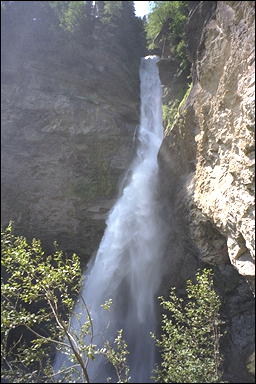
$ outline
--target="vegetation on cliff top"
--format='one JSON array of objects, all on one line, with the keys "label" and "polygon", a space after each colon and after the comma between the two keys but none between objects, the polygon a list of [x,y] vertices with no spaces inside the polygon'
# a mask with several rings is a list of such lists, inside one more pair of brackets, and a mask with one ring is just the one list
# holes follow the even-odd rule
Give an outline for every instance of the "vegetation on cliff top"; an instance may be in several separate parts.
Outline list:
[{"label": "vegetation on cliff top", "polygon": [[191,5],[186,1],[155,1],[146,23],[146,30],[148,49],[158,49],[162,58],[169,59],[173,67],[177,67],[175,73],[172,73],[172,87],[175,91],[169,99],[165,97],[165,101],[163,104],[163,121],[166,133],[170,130],[179,115],[180,108],[186,99],[191,88],[190,69],[190,65],[187,53],[186,25]]},{"label": "vegetation on cliff top", "polygon": [[189,11],[188,1],[155,1],[151,12],[149,15],[146,26],[146,30],[148,43],[148,48],[151,49],[157,48],[161,49],[161,56],[165,57],[169,56],[174,59],[179,63],[180,69],[185,70],[188,66],[188,61],[186,51],[185,26]]},{"label": "vegetation on cliff top", "polygon": [[[128,55],[136,57],[143,56],[145,43],[143,21],[135,15],[134,5],[132,1],[25,1],[1,1],[2,9],[1,16],[3,36],[8,36],[8,41],[18,41],[21,34],[26,36],[34,42],[33,48],[39,50],[45,47],[39,43],[54,44],[62,38],[62,43],[72,42],[75,41],[81,45],[87,46],[87,48],[93,44],[98,44],[98,37],[103,40],[111,36],[112,42],[116,41],[122,51]],[[29,47],[25,47],[25,52],[29,51]],[[93,41],[97,34],[96,41]]]}]

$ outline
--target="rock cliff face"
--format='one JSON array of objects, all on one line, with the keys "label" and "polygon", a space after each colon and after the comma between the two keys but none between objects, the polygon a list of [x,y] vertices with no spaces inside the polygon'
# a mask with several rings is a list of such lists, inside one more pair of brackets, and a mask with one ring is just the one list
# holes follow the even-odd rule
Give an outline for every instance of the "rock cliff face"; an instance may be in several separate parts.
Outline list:
[{"label": "rock cliff face", "polygon": [[139,117],[139,85],[138,72],[139,58],[144,53],[137,50],[137,56],[130,56],[125,47],[121,46],[116,36],[104,26],[98,25],[96,19],[93,36],[85,41],[75,41],[59,32],[50,33],[44,30],[44,25],[34,25],[31,17],[31,25],[15,25],[16,33],[10,35],[8,30],[3,32],[2,73],[2,221],[4,225],[13,218],[17,232],[25,235],[39,237],[47,248],[55,239],[65,251],[75,251],[87,258],[96,250],[104,229],[105,217],[118,193],[118,185],[132,157],[134,146],[134,134]]},{"label": "rock cliff face", "polygon": [[[187,33],[189,44],[189,55],[192,62],[192,88],[185,102],[179,109],[179,115],[171,128],[167,130],[159,155],[162,179],[166,193],[176,201],[176,208],[187,223],[189,235],[197,249],[201,261],[216,266],[222,284],[221,288],[225,303],[224,312],[230,327],[230,337],[225,350],[227,379],[233,381],[251,382],[245,368],[253,350],[253,298],[245,280],[253,287],[254,267],[254,140],[253,132],[254,114],[254,2],[245,2],[219,1],[221,2],[198,2],[191,12],[187,27]],[[172,68],[160,63],[160,73],[166,88],[165,95],[171,86]],[[239,272],[238,276],[231,264]],[[169,74],[170,85],[166,80]],[[223,281],[226,285],[223,291]]]},{"label": "rock cliff face", "polygon": [[[188,189],[190,195],[192,234],[202,252],[202,259],[213,264],[226,262],[225,252],[216,252],[205,248],[205,227],[210,223],[226,240],[230,260],[240,274],[247,277],[254,276],[254,260],[255,256],[254,237],[254,73],[254,15],[253,2],[218,2],[214,15],[202,30],[196,54],[193,64],[193,86],[185,104],[181,109],[180,116],[165,139],[160,156],[164,157],[169,156],[169,166],[177,174],[185,176],[191,174]],[[194,10],[188,25],[188,34],[196,21],[198,10]],[[216,247],[221,250],[224,245],[216,242]]]},{"label": "rock cliff face", "polygon": [[194,105],[194,109],[198,122],[199,129],[196,133],[195,138],[197,151],[194,193],[194,201],[204,216],[210,219],[227,240],[228,251],[231,262],[242,276],[254,276],[255,241],[254,236],[254,138],[254,58],[254,19],[253,4],[249,2],[219,2],[216,11],[216,17],[210,21],[205,29],[204,46],[208,47],[200,55],[197,60],[196,69],[198,77],[198,90]]}]

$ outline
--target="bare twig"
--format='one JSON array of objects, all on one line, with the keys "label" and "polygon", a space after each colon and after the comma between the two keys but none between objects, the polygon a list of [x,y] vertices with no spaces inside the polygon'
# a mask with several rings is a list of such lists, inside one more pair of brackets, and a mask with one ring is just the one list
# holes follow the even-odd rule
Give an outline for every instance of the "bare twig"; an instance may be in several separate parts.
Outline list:
[{"label": "bare twig", "polygon": [[76,341],[72,335],[68,330],[65,324],[61,320],[58,315],[56,302],[52,303],[52,298],[50,293],[46,291],[46,294],[47,300],[50,306],[55,318],[58,325],[63,329],[65,334],[68,339],[71,348],[74,354],[76,359],[81,367],[84,378],[88,384],[90,382],[86,367],[83,360],[78,346],[76,342]]}]

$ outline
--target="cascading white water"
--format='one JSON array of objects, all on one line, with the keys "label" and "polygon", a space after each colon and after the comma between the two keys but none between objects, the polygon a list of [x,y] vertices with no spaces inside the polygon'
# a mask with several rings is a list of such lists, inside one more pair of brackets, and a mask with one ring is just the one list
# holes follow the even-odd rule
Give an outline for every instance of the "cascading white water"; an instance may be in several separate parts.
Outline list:
[{"label": "cascading white water", "polygon": [[[149,56],[142,59],[140,69],[141,93],[141,119],[138,137],[139,141],[136,157],[130,169],[130,178],[121,195],[114,206],[107,220],[107,227],[94,261],[89,268],[89,272],[84,281],[83,288],[81,293],[90,311],[94,327],[94,344],[101,345],[105,339],[113,340],[119,329],[123,329],[130,353],[129,363],[133,382],[149,382],[155,360],[154,342],[149,335],[150,331],[155,331],[156,325],[156,295],[163,276],[163,244],[165,229],[159,214],[159,203],[156,196],[158,180],[158,169],[157,156],[163,137],[161,96],[162,95],[157,63],[158,56]],[[105,382],[108,375],[108,369],[100,359],[90,363],[89,372],[92,382]],[[113,303],[110,311],[106,311],[100,307],[104,302],[111,298]],[[84,311],[83,305],[79,301],[75,308],[76,314]],[[72,324],[73,329],[79,327],[79,322],[74,318]]]}]

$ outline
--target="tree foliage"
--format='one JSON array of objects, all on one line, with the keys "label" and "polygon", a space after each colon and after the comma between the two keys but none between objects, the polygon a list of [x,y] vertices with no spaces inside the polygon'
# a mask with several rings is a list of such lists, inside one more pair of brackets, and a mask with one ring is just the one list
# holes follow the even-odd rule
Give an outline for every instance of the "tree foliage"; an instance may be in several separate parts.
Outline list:
[{"label": "tree foliage", "polygon": [[[79,260],[77,255],[67,258],[55,243],[55,253],[46,256],[39,240],[33,239],[30,245],[23,236],[14,236],[11,223],[1,234],[2,255],[1,298],[1,326],[2,346],[1,351],[2,377],[12,383],[71,382],[75,381],[90,382],[87,370],[89,361],[95,359],[96,355],[103,355],[114,368],[119,383],[124,382],[128,376],[129,370],[126,363],[127,345],[120,330],[113,346],[108,342],[103,346],[98,346],[93,343],[93,325],[90,313],[82,296],[78,298],[82,302],[83,314],[76,314],[76,320],[81,321],[79,330],[74,330],[71,326],[71,320],[75,315],[72,311],[75,299],[79,291],[81,273]],[[52,367],[53,359],[56,349],[69,357],[64,362],[55,372]],[[103,310],[110,310],[111,299],[102,305]]]},{"label": "tree foliage", "polygon": [[118,38],[120,46],[126,49],[127,55],[134,54],[134,52],[139,53],[143,56],[145,41],[143,21],[139,18],[135,16],[135,10],[133,1],[104,1],[104,7],[103,14],[101,20],[104,24],[108,25],[113,32],[118,35]]},{"label": "tree foliage", "polygon": [[2,347],[2,363],[5,377],[14,382],[37,382],[38,378],[50,375],[50,357],[54,352],[53,345],[60,345],[65,334],[64,330],[68,325],[68,317],[71,312],[74,299],[79,291],[79,281],[81,273],[78,256],[74,254],[71,258],[67,258],[55,243],[55,252],[51,255],[46,256],[42,248],[39,240],[34,239],[30,245],[24,237],[13,235],[11,223],[2,234],[1,244],[2,248],[2,255],[1,259],[3,274],[1,278],[1,308],[2,312],[1,323]]},{"label": "tree foliage", "polygon": [[60,27],[67,32],[84,34],[84,39],[87,35],[91,35],[93,27],[94,11],[93,1],[50,1],[49,5],[54,11],[58,19]]},{"label": "tree foliage", "polygon": [[162,363],[156,368],[154,377],[158,382],[171,383],[169,382],[184,383],[213,383],[221,382],[221,367],[222,359],[219,348],[219,343],[221,335],[220,327],[222,323],[220,319],[220,300],[213,286],[213,276],[212,271],[208,269],[204,269],[201,273],[197,273],[196,277],[197,281],[194,285],[190,280],[187,283],[187,299],[185,300],[176,294],[175,288],[171,289],[169,300],[160,297],[162,307],[168,312],[163,314],[162,323],[162,329],[163,333],[160,339],[152,335],[161,351]]},{"label": "tree foliage", "polygon": [[46,52],[48,52],[49,46],[62,47],[65,41],[67,44],[75,42],[86,47],[94,47],[103,43],[111,48],[114,47],[113,51],[122,55],[124,60],[136,61],[136,72],[138,69],[138,58],[144,55],[145,47],[145,40],[143,24],[141,19],[135,16],[134,5],[132,1],[98,1],[94,2],[90,1],[6,1],[1,3],[3,10],[1,14],[2,22],[2,31],[3,41],[7,46],[11,41],[15,43],[21,40],[26,42],[24,53],[28,51],[36,51],[37,55],[44,47]]},{"label": "tree foliage", "polygon": [[[123,330],[119,331],[112,345],[107,341],[104,345],[98,346],[94,344],[93,324],[90,313],[82,296],[78,298],[83,304],[83,314],[79,313],[75,316],[81,323],[79,330],[74,331],[71,326],[72,310],[80,285],[81,270],[77,255],[67,258],[55,243],[55,252],[50,255],[44,253],[39,240],[32,239],[31,245],[23,236],[14,236],[11,223],[2,233],[2,269],[3,275],[1,279],[1,331],[2,341],[1,358],[3,379],[16,383],[37,382],[90,382],[87,371],[88,363],[99,355],[104,356],[113,367],[118,383],[130,382],[129,367],[127,363],[128,347],[123,337]],[[163,313],[162,326],[163,333],[160,339],[153,336],[161,352],[162,362],[156,369],[154,379],[161,382],[184,382],[199,383],[220,382],[222,357],[219,350],[220,330],[220,300],[213,286],[213,276],[210,270],[206,269],[196,275],[197,283],[187,282],[187,299],[176,296],[175,287],[171,291],[169,300],[161,299],[161,304],[167,313]],[[52,361],[56,348],[68,357],[69,363],[59,367],[57,372],[53,372]],[[112,299],[101,305],[104,310],[110,310]]]},{"label": "tree foliage", "polygon": [[188,2],[184,1],[153,1],[153,6],[146,25],[146,30],[149,49],[160,48],[163,50],[168,46],[171,55],[179,61],[182,69],[186,68],[188,64],[186,52],[185,29],[185,25],[189,11]]},{"label": "tree foliage", "polygon": [[123,330],[119,330],[117,336],[114,341],[114,345],[112,347],[109,341],[105,342],[104,348],[100,350],[100,351],[113,366],[115,369],[117,379],[117,383],[128,383],[131,379],[129,375],[130,371],[127,361],[127,356],[129,353],[127,344],[123,338]]}]

